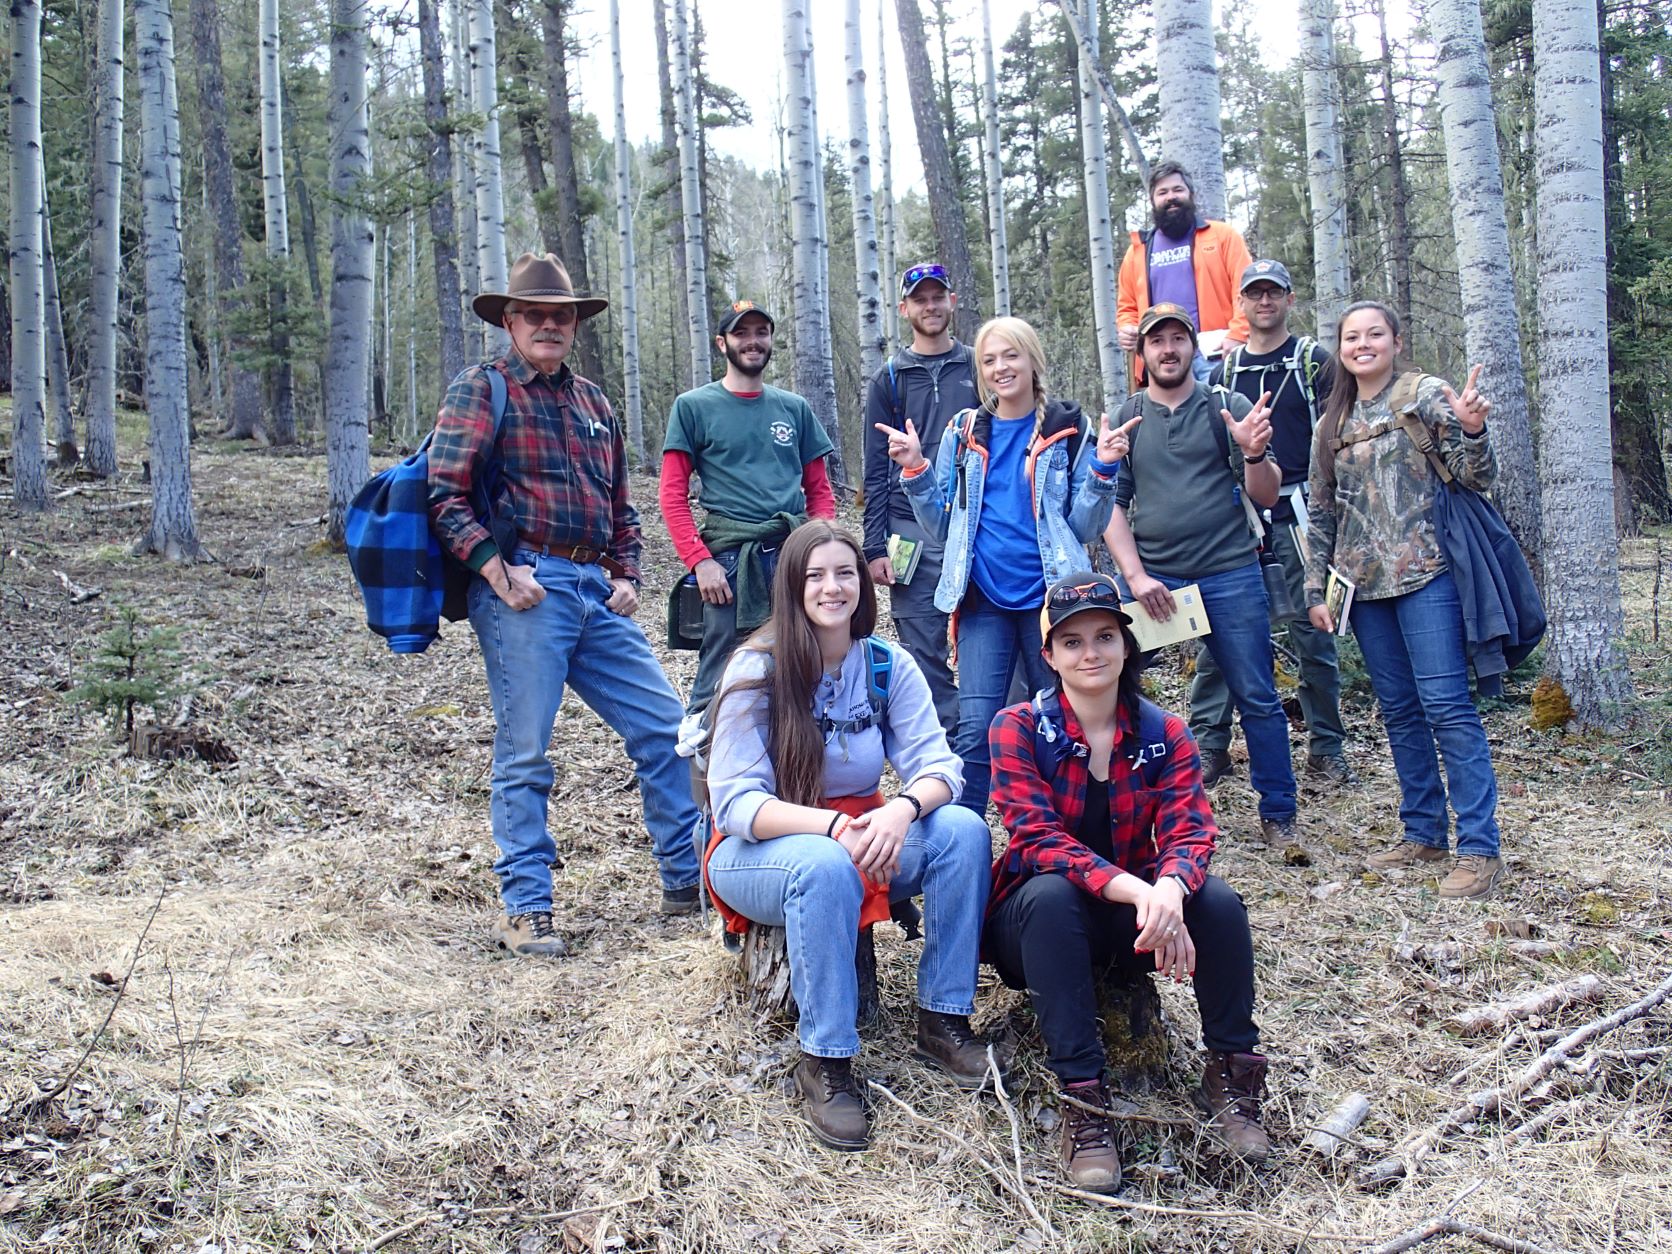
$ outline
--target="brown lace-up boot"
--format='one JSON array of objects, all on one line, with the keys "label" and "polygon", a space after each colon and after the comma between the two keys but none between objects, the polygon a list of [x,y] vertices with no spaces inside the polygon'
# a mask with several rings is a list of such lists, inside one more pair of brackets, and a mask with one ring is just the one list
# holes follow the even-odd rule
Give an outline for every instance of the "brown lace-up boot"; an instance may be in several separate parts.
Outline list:
[{"label": "brown lace-up boot", "polygon": [[1110,1109],[1110,1095],[1102,1078],[1063,1085],[1059,1110],[1061,1118],[1061,1152],[1065,1173],[1073,1186],[1090,1192],[1111,1193],[1118,1191],[1121,1180],[1121,1165],[1110,1120],[1096,1111]]},{"label": "brown lace-up boot", "polygon": [[972,1030],[967,1016],[946,1014],[920,1008],[918,1012],[918,1020],[915,1051],[918,1056],[948,1074],[961,1089],[979,1090],[987,1080],[987,1042]]},{"label": "brown lace-up boot", "polygon": [[554,929],[552,915],[549,911],[539,911],[511,916],[502,916],[491,929],[490,937],[498,947],[519,956],[533,957],[560,958],[566,956],[568,951],[564,942]]},{"label": "brown lace-up boot", "polygon": [[860,1086],[849,1058],[823,1058],[804,1054],[794,1072],[794,1078],[805,1103],[804,1117],[817,1139],[830,1148],[845,1151],[859,1151],[868,1148],[869,1140],[868,1120]]},{"label": "brown lace-up boot", "polygon": [[1266,1159],[1272,1153],[1270,1140],[1261,1123],[1261,1103],[1268,1062],[1262,1054],[1210,1052],[1200,1087],[1192,1094],[1196,1103],[1208,1115],[1208,1124],[1231,1152],[1242,1158],[1258,1161]]}]

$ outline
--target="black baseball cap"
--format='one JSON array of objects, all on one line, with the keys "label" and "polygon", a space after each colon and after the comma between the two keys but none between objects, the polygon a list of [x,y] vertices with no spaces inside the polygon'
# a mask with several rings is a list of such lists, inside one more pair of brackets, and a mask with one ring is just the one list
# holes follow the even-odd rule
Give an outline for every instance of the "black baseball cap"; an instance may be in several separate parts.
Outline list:
[{"label": "black baseball cap", "polygon": [[746,299],[741,299],[734,302],[720,318],[716,325],[716,335],[723,336],[728,334],[745,315],[752,313],[758,314],[766,319],[770,330],[775,331],[775,319],[767,310]]},{"label": "black baseball cap", "polygon": [[1042,640],[1047,644],[1054,628],[1078,613],[1088,610],[1101,610],[1114,614],[1123,624],[1131,625],[1132,619],[1122,608],[1118,586],[1109,575],[1083,570],[1070,575],[1052,585],[1047,592],[1040,616]]},{"label": "black baseball cap", "polygon": [[1258,282],[1270,282],[1288,291],[1293,291],[1293,283],[1289,272],[1282,262],[1272,259],[1261,259],[1253,262],[1243,271],[1238,288],[1240,293]]},{"label": "black baseball cap", "polygon": [[955,290],[945,266],[938,263],[921,263],[910,267],[902,273],[900,285],[900,296],[902,300],[911,294],[917,286],[926,281],[938,282],[948,293]]}]

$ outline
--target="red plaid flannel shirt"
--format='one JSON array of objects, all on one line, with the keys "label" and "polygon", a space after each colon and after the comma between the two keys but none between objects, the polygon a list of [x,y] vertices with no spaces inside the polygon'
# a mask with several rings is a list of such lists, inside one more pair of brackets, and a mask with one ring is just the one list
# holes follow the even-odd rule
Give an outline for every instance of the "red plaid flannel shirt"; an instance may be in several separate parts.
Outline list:
[{"label": "red plaid flannel shirt", "polygon": [[[1061,874],[1087,893],[1098,897],[1106,884],[1124,871],[1152,883],[1164,875],[1178,875],[1192,894],[1202,887],[1217,838],[1217,827],[1203,788],[1199,754],[1183,720],[1170,713],[1165,718],[1166,755],[1155,790],[1145,790],[1139,769],[1130,764],[1118,746],[1129,730],[1123,716],[1108,781],[1114,862],[1105,860],[1074,836],[1084,814],[1088,788],[1094,784],[1084,755],[1068,756],[1048,779],[1034,759],[1035,716],[1031,704],[1008,707],[997,716],[990,730],[992,795],[1010,838],[1007,848],[994,865],[988,917],[1016,887],[1035,874]],[[1062,704],[1068,737],[1082,746],[1086,740],[1065,695]]]},{"label": "red plaid flannel shirt", "polygon": [[[599,549],[620,563],[627,575],[638,578],[642,542],[638,514],[628,497],[627,465],[622,431],[602,390],[564,365],[554,377],[540,374],[513,349],[495,364],[507,381],[507,403],[499,446],[501,481],[515,511],[517,532],[533,549],[548,545],[583,545]],[[472,368],[455,377],[442,404],[429,454],[430,519],[440,541],[458,558],[477,569],[498,550],[489,532],[476,518],[467,499],[472,485],[487,463],[493,432],[490,389],[484,371]]]}]

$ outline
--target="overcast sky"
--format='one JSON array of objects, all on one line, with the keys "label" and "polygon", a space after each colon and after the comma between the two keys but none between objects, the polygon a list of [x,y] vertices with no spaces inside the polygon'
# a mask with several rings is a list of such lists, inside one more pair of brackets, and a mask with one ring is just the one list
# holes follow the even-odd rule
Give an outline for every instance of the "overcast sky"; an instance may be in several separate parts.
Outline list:
[{"label": "overcast sky", "polygon": [[[732,0],[698,0],[705,26],[707,64],[711,78],[745,97],[753,114],[753,126],[714,131],[712,146],[761,169],[778,164],[774,124],[783,94],[782,5],[769,0],[741,6]],[[887,80],[895,182],[899,194],[922,182],[902,52],[895,31],[892,0],[861,0],[866,68],[871,81],[871,125],[874,162],[880,93],[876,86],[877,16],[879,1],[886,10]],[[627,129],[633,143],[660,139],[655,42],[650,0],[620,0]],[[820,0],[811,4],[820,125],[825,137],[847,137],[843,22],[846,0]],[[586,52],[575,74],[583,105],[612,133],[613,108],[607,0],[588,0],[589,10],[571,19]],[[1273,66],[1285,65],[1297,53],[1297,0],[1239,0],[1254,15],[1253,28],[1262,32],[1262,57]],[[989,0],[996,54],[1025,11],[1055,14],[1056,6],[1048,0]],[[981,0],[952,0],[956,31],[980,43]],[[1388,9],[1396,35],[1408,26],[1404,0],[1393,0]],[[1215,1],[1216,22],[1223,6]]]}]

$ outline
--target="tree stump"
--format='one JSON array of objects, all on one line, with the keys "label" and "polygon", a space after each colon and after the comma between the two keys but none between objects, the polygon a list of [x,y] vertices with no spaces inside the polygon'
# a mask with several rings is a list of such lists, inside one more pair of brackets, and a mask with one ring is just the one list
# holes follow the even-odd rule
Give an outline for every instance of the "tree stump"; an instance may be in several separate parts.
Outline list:
[{"label": "tree stump", "polygon": [[[748,1005],[758,1016],[795,1021],[798,1012],[791,987],[785,928],[752,922],[740,943],[739,970]],[[876,957],[871,927],[860,931],[855,958],[859,997],[858,1025],[862,1028],[874,1024],[880,1012]]]},{"label": "tree stump", "polygon": [[1156,980],[1148,972],[1127,970],[1117,963],[1108,968],[1097,981],[1098,1013],[1101,1022],[1109,1075],[1115,1087],[1129,1094],[1148,1092],[1161,1086],[1169,1052],[1167,1026]]}]

